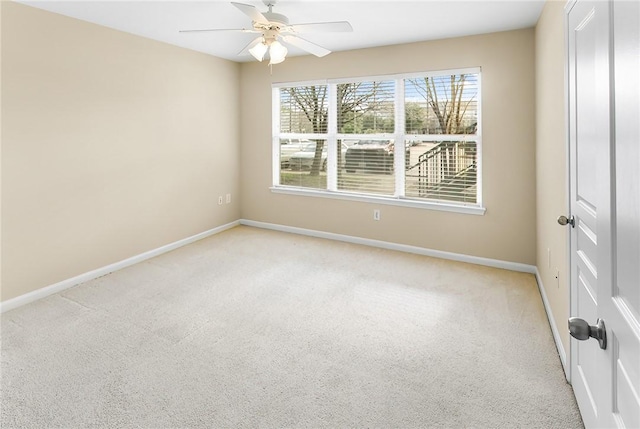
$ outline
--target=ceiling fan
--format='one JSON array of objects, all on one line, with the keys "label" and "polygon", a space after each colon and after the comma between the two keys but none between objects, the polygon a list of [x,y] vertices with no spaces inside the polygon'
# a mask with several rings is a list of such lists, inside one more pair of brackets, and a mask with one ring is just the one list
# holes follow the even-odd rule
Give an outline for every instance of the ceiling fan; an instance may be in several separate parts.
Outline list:
[{"label": "ceiling fan", "polygon": [[349,32],[353,31],[351,24],[346,21],[312,23],[294,24],[289,24],[288,17],[271,11],[277,0],[262,0],[268,8],[268,12],[260,12],[255,6],[233,2],[230,3],[252,19],[252,29],[211,29],[179,30],[184,33],[193,32],[205,32],[226,31],[261,34],[240,51],[239,56],[249,53],[259,61],[263,60],[268,50],[271,65],[283,62],[289,50],[280,41],[304,50],[318,57],[323,57],[332,51],[297,36],[302,33],[339,32]]}]

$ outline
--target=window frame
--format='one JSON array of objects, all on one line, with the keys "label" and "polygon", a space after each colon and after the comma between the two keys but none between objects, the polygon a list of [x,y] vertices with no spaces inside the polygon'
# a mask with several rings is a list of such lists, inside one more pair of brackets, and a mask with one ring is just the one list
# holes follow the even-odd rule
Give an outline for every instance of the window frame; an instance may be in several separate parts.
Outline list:
[{"label": "window frame", "polygon": [[[472,67],[422,72],[418,72],[384,75],[366,76],[293,82],[272,83],[272,185],[269,190],[274,193],[345,200],[478,215],[482,215],[487,211],[483,204],[482,131],[482,67]],[[460,203],[451,201],[405,197],[405,188],[404,141],[409,140],[435,141],[444,139],[451,141],[474,141],[476,145],[476,159],[477,167],[476,186],[476,203]],[[431,77],[458,74],[477,74],[477,131],[472,140],[468,134],[405,134],[405,91],[404,84],[406,79]],[[348,139],[381,139],[394,139],[394,159],[395,191],[394,195],[382,195],[351,192],[339,190],[337,180],[337,149],[338,141]],[[391,80],[395,82],[394,111],[395,129],[393,133],[364,134],[346,134],[337,132],[337,84]],[[324,140],[327,147],[327,189],[306,188],[280,184],[281,169],[280,162],[280,139],[317,139]],[[280,88],[301,87],[326,84],[328,97],[328,125],[326,133],[280,133]]]}]

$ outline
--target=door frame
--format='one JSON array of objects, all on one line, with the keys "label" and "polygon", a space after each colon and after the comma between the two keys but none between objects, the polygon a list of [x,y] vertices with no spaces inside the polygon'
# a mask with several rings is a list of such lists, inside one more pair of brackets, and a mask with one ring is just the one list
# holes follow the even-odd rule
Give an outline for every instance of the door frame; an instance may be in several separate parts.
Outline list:
[{"label": "door frame", "polygon": [[[570,99],[569,52],[569,13],[572,8],[576,4],[577,0],[567,0],[564,9],[564,15],[563,19],[564,27],[564,82],[565,86],[564,91],[564,104],[565,146],[566,167],[565,178],[565,188],[567,193],[565,203],[565,212],[568,217],[571,213],[571,176],[572,172],[571,163],[570,135],[571,135]],[[569,306],[568,311],[569,316],[571,317],[575,296],[572,279],[571,258],[572,247],[571,238],[571,228],[565,228],[566,255],[565,253],[567,272],[567,289]],[[569,342],[564,369],[567,382],[572,384],[572,357],[574,350],[574,343],[569,337]]]}]

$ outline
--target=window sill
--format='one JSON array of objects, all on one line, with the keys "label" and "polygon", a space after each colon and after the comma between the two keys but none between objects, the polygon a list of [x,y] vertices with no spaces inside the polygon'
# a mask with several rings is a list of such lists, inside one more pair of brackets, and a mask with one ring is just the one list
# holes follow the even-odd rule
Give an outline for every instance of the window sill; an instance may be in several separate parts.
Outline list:
[{"label": "window sill", "polygon": [[432,201],[419,201],[411,199],[369,195],[360,195],[343,192],[339,192],[279,186],[275,186],[270,188],[273,193],[291,195],[306,196],[353,201],[405,207],[467,214],[478,215],[485,215],[486,208],[476,205],[467,205],[451,203],[443,203]]}]

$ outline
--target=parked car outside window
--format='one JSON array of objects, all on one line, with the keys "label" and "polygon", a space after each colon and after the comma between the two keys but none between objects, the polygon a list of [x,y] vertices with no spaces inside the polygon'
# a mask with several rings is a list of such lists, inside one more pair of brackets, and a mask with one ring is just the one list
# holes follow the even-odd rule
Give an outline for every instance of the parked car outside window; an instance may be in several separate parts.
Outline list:
[{"label": "parked car outside window", "polygon": [[345,155],[345,168],[348,173],[353,173],[357,170],[370,171],[368,172],[393,173],[394,157],[394,147],[393,142],[386,140],[361,140],[348,148]]},{"label": "parked car outside window", "polygon": [[[288,164],[291,170],[310,170],[314,161],[316,150],[316,142],[306,144],[300,151],[290,156]],[[326,172],[327,166],[327,145],[325,141],[322,149],[321,160],[321,170]],[[341,159],[344,160],[348,146],[342,142],[341,147],[342,154]]]},{"label": "parked car outside window", "polygon": [[303,139],[281,139],[280,144],[280,163],[282,169],[288,168],[291,156],[295,153],[300,151],[307,145],[311,143],[309,140]]}]

